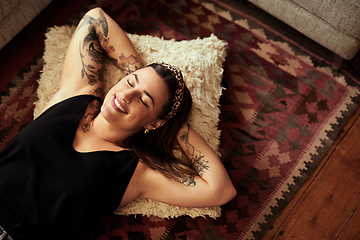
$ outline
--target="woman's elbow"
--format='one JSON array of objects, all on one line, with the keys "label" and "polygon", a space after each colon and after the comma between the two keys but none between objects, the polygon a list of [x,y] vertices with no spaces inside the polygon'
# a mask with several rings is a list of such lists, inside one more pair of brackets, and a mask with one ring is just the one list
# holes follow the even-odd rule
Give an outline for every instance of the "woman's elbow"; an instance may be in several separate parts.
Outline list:
[{"label": "woman's elbow", "polygon": [[91,9],[85,14],[87,15],[91,15],[95,14],[98,15],[99,11],[104,12],[102,8],[100,7],[95,7]]},{"label": "woman's elbow", "polygon": [[225,204],[229,202],[235,198],[237,194],[237,192],[234,186],[231,184],[232,185],[228,187],[226,191],[227,192],[223,194],[225,195],[224,204]]},{"label": "woman's elbow", "polygon": [[232,200],[236,197],[237,193],[237,192],[233,184],[229,184],[228,186],[224,186],[215,191],[213,197],[214,202],[213,202],[215,206],[219,206],[224,205]]}]

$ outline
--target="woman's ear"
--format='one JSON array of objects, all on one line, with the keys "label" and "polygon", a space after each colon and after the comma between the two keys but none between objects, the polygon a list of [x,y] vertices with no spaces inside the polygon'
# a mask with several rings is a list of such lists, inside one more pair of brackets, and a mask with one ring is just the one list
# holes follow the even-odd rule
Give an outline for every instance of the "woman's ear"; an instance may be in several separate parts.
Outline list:
[{"label": "woman's ear", "polygon": [[149,130],[154,130],[161,127],[161,126],[165,124],[166,120],[162,119],[163,120],[157,120],[152,123],[149,124],[144,127]]}]

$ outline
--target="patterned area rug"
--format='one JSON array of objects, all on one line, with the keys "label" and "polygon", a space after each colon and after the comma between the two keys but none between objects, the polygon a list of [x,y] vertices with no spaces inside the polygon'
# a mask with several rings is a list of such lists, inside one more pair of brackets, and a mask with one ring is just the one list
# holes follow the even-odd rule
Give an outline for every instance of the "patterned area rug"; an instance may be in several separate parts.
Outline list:
[{"label": "patterned area rug", "polygon": [[[313,67],[321,65],[321,59],[311,57],[298,45],[288,42],[278,33],[274,33],[263,24],[250,17],[239,9],[234,9],[217,1],[205,0],[154,0],[150,1],[138,0],[104,0],[96,2],[128,32],[164,37],[166,39],[190,39],[209,36],[212,32],[229,43],[228,57],[224,65],[225,70],[223,84],[225,88],[221,101],[221,118],[219,127],[222,131],[220,150],[222,154],[222,159],[238,191],[238,196],[222,208],[222,216],[218,219],[181,217],[174,219],[162,219],[154,217],[130,216],[111,216],[103,219],[93,226],[92,238],[101,240],[110,239],[261,239],[294,194],[311,173],[330,147],[334,139],[360,102],[359,90],[348,83],[348,79],[339,74],[335,74],[327,67]],[[42,65],[40,53],[9,85],[1,94],[0,113],[2,117],[0,131],[1,148],[25,125],[31,121],[37,81]],[[86,8],[94,6],[89,4]]]}]

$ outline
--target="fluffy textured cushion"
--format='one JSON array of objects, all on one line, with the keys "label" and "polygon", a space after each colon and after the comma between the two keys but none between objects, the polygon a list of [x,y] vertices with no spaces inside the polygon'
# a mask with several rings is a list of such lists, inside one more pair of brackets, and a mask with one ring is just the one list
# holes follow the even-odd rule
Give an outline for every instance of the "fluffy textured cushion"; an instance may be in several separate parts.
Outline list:
[{"label": "fluffy textured cushion", "polygon": [[[213,150],[218,151],[220,132],[217,127],[220,112],[219,107],[219,99],[222,93],[221,81],[223,71],[222,67],[226,54],[227,43],[218,39],[215,35],[202,39],[198,39],[186,41],[164,40],[156,37],[148,36],[143,36],[128,34],[136,49],[144,65],[154,62],[166,62],[178,68],[182,71],[185,81],[193,97],[193,106],[190,117],[189,122],[194,129],[206,140]],[[63,26],[51,28],[46,35],[44,59],[45,63],[41,77],[39,81],[38,94],[39,99],[36,103],[33,117],[37,117],[53,95],[58,89],[60,76],[65,55],[71,36],[75,29],[75,27]],[[220,216],[221,207],[205,208],[186,208],[169,205],[145,199],[141,199],[130,203],[118,209],[115,213],[127,215],[130,214],[152,215],[164,218],[175,217],[182,215],[188,215],[192,217],[203,216],[208,216],[215,218]],[[108,60],[105,64],[104,76],[106,84],[105,91],[109,90],[117,81],[125,76],[123,72]]]}]

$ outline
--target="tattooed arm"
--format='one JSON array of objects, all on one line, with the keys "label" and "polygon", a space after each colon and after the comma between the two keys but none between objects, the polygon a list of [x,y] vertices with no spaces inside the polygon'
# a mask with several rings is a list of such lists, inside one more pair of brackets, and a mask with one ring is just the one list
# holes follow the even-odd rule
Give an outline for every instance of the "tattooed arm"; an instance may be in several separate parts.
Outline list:
[{"label": "tattooed arm", "polygon": [[143,192],[141,197],[152,199],[170,204],[188,207],[198,207],[217,206],[225,204],[235,197],[236,191],[221,161],[217,155],[202,138],[200,135],[195,132],[192,128],[185,124],[179,132],[178,137],[178,141],[181,147],[198,171],[200,176],[189,176],[180,183],[166,177],[162,174],[149,168],[141,174],[144,179],[140,185]]},{"label": "tattooed arm", "polygon": [[[209,172],[210,168],[209,162],[205,157],[204,153],[202,153],[200,149],[196,148],[195,147],[189,140],[190,129],[190,125],[187,125],[187,129],[183,127],[180,131],[178,135],[178,142],[181,147],[183,151],[191,162],[193,166],[193,167],[199,175],[201,178],[208,170]],[[195,176],[191,175],[189,175],[189,176],[181,178],[180,177],[180,182],[189,187],[195,187],[196,183]]]},{"label": "tattooed arm", "polygon": [[[122,70],[127,74],[129,74],[134,71],[142,67],[136,52],[133,45],[130,40],[127,36],[125,32],[118,26],[116,22],[112,19],[100,8],[96,8],[89,11],[83,18],[79,24],[77,30],[79,30],[84,27],[85,28],[89,28],[89,34],[85,38],[83,42],[83,46],[85,46],[89,43],[99,42],[99,47],[98,51],[101,51],[105,54]],[[93,27],[94,31],[91,31]]]},{"label": "tattooed arm", "polygon": [[189,176],[181,181],[185,186],[190,187],[196,187],[198,182],[206,182],[210,186],[217,188],[219,190],[224,189],[223,193],[227,197],[233,198],[232,194],[236,192],[230,179],[220,159],[217,155],[203,139],[198,133],[191,128],[189,124],[186,123],[180,130],[178,136],[178,142],[181,147],[183,151],[191,162],[195,170],[198,172],[199,176],[197,179],[195,176]]},{"label": "tattooed arm", "polygon": [[112,19],[100,8],[94,8],[85,14],[81,21],[80,21],[68,47],[62,71],[60,89],[47,106],[50,106],[62,100],[76,95],[85,94],[90,94],[101,97],[103,93],[103,63],[106,56],[113,60],[114,63],[127,74],[131,73],[142,66],[135,50],[131,42],[124,31],[120,28],[116,22]]}]

